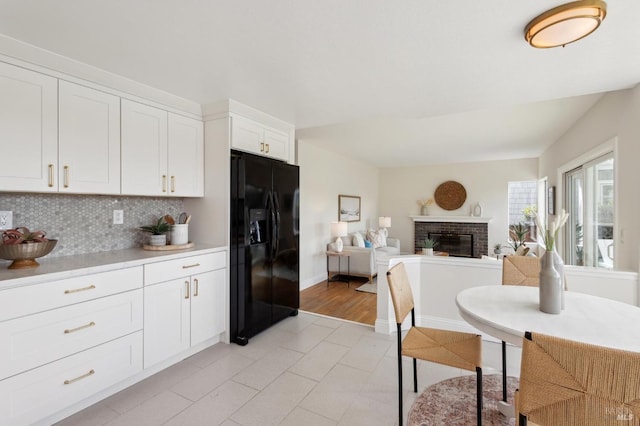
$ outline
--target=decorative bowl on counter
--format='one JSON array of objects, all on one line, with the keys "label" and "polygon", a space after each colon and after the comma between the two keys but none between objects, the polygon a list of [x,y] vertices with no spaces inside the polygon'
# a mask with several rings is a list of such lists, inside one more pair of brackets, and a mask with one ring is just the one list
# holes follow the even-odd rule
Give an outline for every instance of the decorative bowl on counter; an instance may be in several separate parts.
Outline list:
[{"label": "decorative bowl on counter", "polygon": [[0,244],[0,259],[13,260],[7,269],[16,269],[31,268],[39,266],[39,264],[35,259],[49,254],[57,244],[57,240],[49,240],[42,242],[35,242],[19,244]]}]

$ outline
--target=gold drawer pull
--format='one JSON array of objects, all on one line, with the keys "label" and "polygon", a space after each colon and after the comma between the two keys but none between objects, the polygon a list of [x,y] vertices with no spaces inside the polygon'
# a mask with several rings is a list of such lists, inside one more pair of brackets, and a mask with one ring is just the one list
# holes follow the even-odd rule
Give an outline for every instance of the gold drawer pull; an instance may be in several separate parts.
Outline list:
[{"label": "gold drawer pull", "polygon": [[172,193],[175,192],[175,176],[171,176],[171,191]]},{"label": "gold drawer pull", "polygon": [[69,166],[64,165],[64,187],[67,188],[69,187]]},{"label": "gold drawer pull", "polygon": [[53,187],[54,185],[54,166],[53,164],[49,164],[48,166],[49,176],[48,181],[48,185],[49,187]]},{"label": "gold drawer pull", "polygon": [[66,290],[65,289],[64,294],[70,294],[85,291],[97,288],[94,286],[96,285],[92,285],[85,287],[76,289]]},{"label": "gold drawer pull", "polygon": [[185,269],[196,267],[198,267],[201,265],[198,263],[194,263],[196,264],[187,265],[183,265],[182,268]]},{"label": "gold drawer pull", "polygon": [[92,368],[88,373],[85,374],[75,378],[74,379],[66,380],[64,382],[65,385],[68,385],[83,379],[95,374],[95,372]]},{"label": "gold drawer pull", "polygon": [[185,281],[185,299],[189,299],[190,295],[190,288],[189,281]]},{"label": "gold drawer pull", "polygon": [[260,143],[260,151],[263,152],[264,152],[264,148],[265,144],[264,143]]},{"label": "gold drawer pull", "polygon": [[162,192],[167,192],[167,177],[166,175],[162,175]]},{"label": "gold drawer pull", "polygon": [[194,297],[197,297],[199,293],[199,284],[198,279],[194,279],[195,284],[195,288]]},{"label": "gold drawer pull", "polygon": [[269,149],[270,147],[268,143],[266,145],[266,151],[264,152],[269,153]]},{"label": "gold drawer pull", "polygon": [[69,334],[78,331],[95,326],[96,325],[93,321],[88,324],[71,329],[65,329],[64,332],[65,334]]}]

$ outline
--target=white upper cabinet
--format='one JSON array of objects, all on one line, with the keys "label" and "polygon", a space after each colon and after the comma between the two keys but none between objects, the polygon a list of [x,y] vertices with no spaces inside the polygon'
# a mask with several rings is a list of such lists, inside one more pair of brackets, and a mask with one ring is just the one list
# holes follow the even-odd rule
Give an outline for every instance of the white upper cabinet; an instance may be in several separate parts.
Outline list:
[{"label": "white upper cabinet", "polygon": [[120,194],[120,97],[65,81],[59,81],[59,156],[58,179],[60,192],[81,193]]},{"label": "white upper cabinet", "polygon": [[58,183],[56,179],[57,155],[57,82],[55,78],[0,62],[0,144],[3,161],[0,170],[0,187],[4,191],[27,191],[48,192],[57,191]]},{"label": "white upper cabinet", "polygon": [[121,104],[122,111],[121,132],[121,140],[122,194],[129,195],[139,195],[164,196],[168,195],[167,148],[167,112],[163,110],[124,99],[122,99]]},{"label": "white upper cabinet", "polygon": [[232,148],[286,161],[289,161],[289,137],[286,133],[275,130],[253,121],[234,114],[231,118],[231,144]]},{"label": "white upper cabinet", "polygon": [[122,194],[131,195],[172,196],[203,196],[204,181],[203,126],[202,122],[132,101],[122,99]]},{"label": "white upper cabinet", "polygon": [[168,163],[169,189],[170,195],[189,197],[200,197],[204,195],[204,180],[203,125],[201,121],[169,113],[168,118]]}]

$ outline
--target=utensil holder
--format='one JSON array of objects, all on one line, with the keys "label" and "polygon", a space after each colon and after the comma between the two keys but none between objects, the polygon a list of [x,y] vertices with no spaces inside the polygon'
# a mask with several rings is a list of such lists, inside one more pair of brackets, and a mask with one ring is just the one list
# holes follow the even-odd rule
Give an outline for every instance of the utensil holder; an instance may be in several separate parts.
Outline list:
[{"label": "utensil holder", "polygon": [[189,224],[174,224],[171,231],[171,237],[170,239],[171,245],[180,245],[189,243],[188,234],[188,230]]}]

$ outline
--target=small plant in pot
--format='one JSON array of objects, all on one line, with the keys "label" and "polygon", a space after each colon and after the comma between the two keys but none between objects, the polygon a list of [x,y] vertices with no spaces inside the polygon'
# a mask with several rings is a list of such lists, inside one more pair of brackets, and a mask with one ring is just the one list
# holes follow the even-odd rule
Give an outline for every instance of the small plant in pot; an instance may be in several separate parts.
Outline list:
[{"label": "small plant in pot", "polygon": [[496,243],[494,246],[494,251],[493,249],[494,254],[498,255],[501,254],[502,244],[500,243]]},{"label": "small plant in pot", "polygon": [[162,246],[166,245],[166,233],[172,229],[172,225],[171,225],[165,221],[164,217],[160,217],[156,222],[150,225],[143,226],[138,229],[151,234],[150,239],[150,245],[155,246]]},{"label": "small plant in pot", "polygon": [[435,239],[428,238],[424,240],[423,246],[423,250],[422,250],[424,255],[431,256],[433,255],[434,248],[438,245],[438,243]]}]

